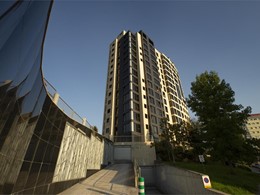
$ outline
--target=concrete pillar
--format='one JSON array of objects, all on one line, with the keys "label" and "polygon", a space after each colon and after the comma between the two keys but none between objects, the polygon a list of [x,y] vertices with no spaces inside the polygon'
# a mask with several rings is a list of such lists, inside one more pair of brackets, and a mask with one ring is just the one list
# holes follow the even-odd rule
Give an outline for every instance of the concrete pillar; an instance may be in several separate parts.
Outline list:
[{"label": "concrete pillar", "polygon": [[57,105],[59,100],[60,95],[57,93],[55,93],[53,98],[53,102]]},{"label": "concrete pillar", "polygon": [[82,123],[85,127],[86,125],[87,121],[88,120],[84,117],[82,121]]}]

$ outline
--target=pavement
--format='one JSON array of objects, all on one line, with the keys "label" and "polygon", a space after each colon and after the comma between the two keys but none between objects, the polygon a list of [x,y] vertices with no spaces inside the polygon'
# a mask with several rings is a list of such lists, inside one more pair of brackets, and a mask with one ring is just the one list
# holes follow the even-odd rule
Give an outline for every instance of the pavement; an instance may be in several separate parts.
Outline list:
[{"label": "pavement", "polygon": [[135,186],[135,182],[133,166],[132,164],[115,164],[108,167],[97,172],[81,182],[78,183],[64,191],[59,194],[62,195],[87,195],[91,194],[96,195],[96,194],[117,195],[127,195],[138,194],[138,190]]}]

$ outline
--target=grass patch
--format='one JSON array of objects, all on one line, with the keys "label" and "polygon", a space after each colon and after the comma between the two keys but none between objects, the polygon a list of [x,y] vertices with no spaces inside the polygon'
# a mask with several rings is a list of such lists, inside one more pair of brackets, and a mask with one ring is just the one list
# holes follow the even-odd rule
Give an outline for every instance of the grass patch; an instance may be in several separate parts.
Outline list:
[{"label": "grass patch", "polygon": [[249,172],[249,171],[238,168],[229,167],[218,163],[210,163],[203,165],[199,163],[182,162],[178,162],[173,166],[175,166],[186,169],[191,170],[208,175],[209,175],[211,182],[213,188],[230,194],[256,194],[258,191],[258,186],[260,183],[260,175],[256,173]]},{"label": "grass patch", "polygon": [[216,182],[212,181],[214,182],[210,182],[212,183],[212,187],[217,190],[231,194],[240,195],[246,195],[244,194],[248,195],[255,194],[251,192],[249,192],[249,191],[242,188],[229,185]]}]

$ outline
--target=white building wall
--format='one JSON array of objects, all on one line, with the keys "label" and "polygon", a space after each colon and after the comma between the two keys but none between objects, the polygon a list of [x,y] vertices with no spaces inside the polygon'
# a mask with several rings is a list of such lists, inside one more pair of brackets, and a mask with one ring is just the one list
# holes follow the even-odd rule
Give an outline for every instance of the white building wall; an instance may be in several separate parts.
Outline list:
[{"label": "white building wall", "polygon": [[146,87],[144,80],[145,80],[145,73],[144,69],[143,57],[139,54],[142,53],[142,44],[141,35],[138,33],[136,33],[137,51],[137,58],[139,66],[139,84],[140,102],[140,112],[141,118],[140,116],[141,122],[141,132],[143,137],[144,135],[144,142],[150,141],[150,139],[149,128],[146,128],[149,124],[148,118],[145,117],[145,115],[148,115],[148,109],[147,99],[143,97],[147,97],[146,90],[142,90]]}]

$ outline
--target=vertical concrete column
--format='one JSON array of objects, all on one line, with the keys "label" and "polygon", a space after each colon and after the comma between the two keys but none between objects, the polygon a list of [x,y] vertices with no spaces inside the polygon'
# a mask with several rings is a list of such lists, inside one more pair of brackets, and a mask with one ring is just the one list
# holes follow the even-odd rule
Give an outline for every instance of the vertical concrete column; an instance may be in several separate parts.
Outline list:
[{"label": "vertical concrete column", "polygon": [[60,95],[57,93],[55,93],[53,98],[53,102],[57,105],[59,100]]},{"label": "vertical concrete column", "polygon": [[86,126],[87,120],[85,116],[82,121],[82,123],[85,127]]}]

